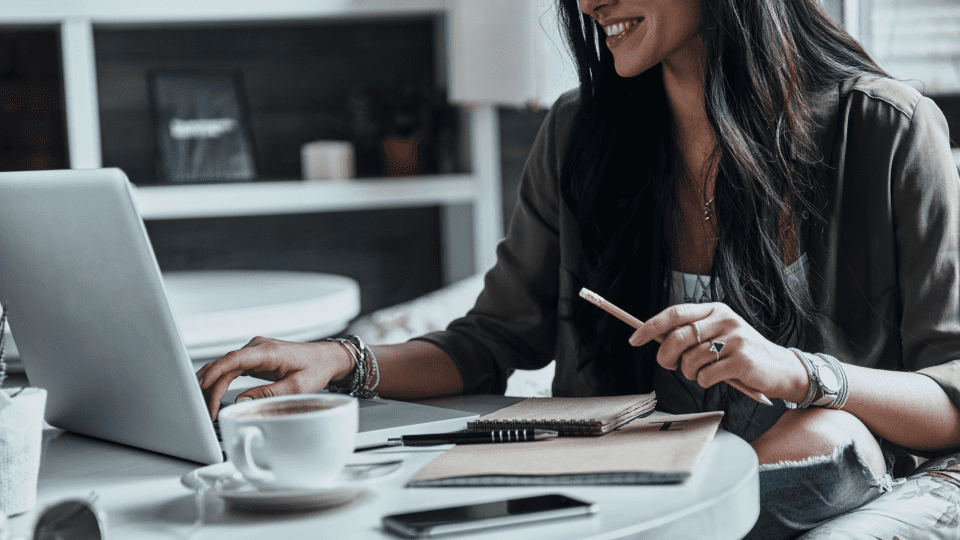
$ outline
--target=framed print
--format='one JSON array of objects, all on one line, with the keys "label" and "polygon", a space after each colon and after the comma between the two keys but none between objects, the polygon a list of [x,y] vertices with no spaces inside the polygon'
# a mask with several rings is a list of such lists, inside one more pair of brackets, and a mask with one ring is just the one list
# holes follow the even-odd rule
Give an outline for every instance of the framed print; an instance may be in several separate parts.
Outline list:
[{"label": "framed print", "polygon": [[251,181],[257,177],[254,155],[254,148],[245,107],[241,74],[237,72],[191,72],[157,71],[150,74],[150,87],[156,125],[160,167],[163,181],[176,184],[193,183]]}]

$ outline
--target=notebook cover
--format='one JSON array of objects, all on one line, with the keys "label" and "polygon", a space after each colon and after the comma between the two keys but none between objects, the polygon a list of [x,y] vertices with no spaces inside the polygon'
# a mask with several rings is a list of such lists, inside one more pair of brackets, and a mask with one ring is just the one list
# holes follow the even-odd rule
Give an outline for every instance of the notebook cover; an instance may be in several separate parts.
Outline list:
[{"label": "notebook cover", "polygon": [[602,435],[635,418],[651,413],[656,405],[656,393],[651,394],[578,398],[529,398],[521,402],[484,416],[467,426],[471,430],[504,429],[545,429],[556,430],[562,435]]},{"label": "notebook cover", "polygon": [[698,461],[719,427],[722,411],[682,415],[655,416],[637,419],[620,429],[600,437],[569,437],[530,442],[459,445],[428,463],[409,482],[409,487],[539,485],[580,485],[677,483],[693,474]]}]

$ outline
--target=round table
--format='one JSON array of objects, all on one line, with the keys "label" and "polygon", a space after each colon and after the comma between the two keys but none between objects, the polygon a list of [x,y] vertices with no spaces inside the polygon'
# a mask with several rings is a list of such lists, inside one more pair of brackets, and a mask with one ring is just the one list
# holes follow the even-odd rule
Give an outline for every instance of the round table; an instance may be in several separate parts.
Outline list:
[{"label": "round table", "polygon": [[[359,286],[355,280],[343,276],[312,272],[246,270],[164,271],[164,281],[169,302],[192,360],[197,361],[214,359],[243,346],[256,335],[292,341],[312,341],[333,335],[345,329],[350,321],[360,313]],[[18,351],[6,327],[7,360],[19,360]],[[22,370],[14,361],[10,371]]]},{"label": "round table", "polygon": [[[46,506],[70,498],[86,498],[95,491],[98,508],[106,515],[109,539],[147,540],[172,538],[250,540],[264,538],[340,538],[354,540],[397,540],[381,527],[381,516],[436,507],[470,504],[551,493],[560,493],[599,504],[600,512],[592,517],[571,518],[449,537],[453,540],[498,540],[519,538],[525,540],[610,540],[627,538],[641,540],[739,540],[752,529],[759,513],[758,457],[747,442],[726,431],[719,431],[702,456],[692,477],[680,484],[633,486],[566,486],[405,488],[407,481],[422,467],[449,447],[394,447],[353,454],[355,462],[403,459],[403,473],[372,488],[351,504],[312,512],[266,514],[231,511],[212,489],[202,498],[204,521],[199,531],[193,528],[198,515],[198,496],[181,484],[180,477],[200,465],[183,460],[50,428],[45,430],[35,509],[10,519],[10,534],[27,536],[37,512]],[[500,396],[469,395],[422,402],[478,413],[516,403],[519,399]]]}]

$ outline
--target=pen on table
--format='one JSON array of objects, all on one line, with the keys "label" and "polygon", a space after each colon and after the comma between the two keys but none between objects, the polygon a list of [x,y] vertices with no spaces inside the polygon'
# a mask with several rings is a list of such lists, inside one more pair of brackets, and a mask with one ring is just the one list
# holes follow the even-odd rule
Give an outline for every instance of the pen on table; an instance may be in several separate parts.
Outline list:
[{"label": "pen on table", "polygon": [[558,432],[553,430],[533,429],[505,429],[503,430],[487,430],[481,431],[409,435],[388,439],[388,444],[392,445],[415,446],[428,446],[450,444],[474,444],[536,441],[554,438],[558,436]]},{"label": "pen on table", "polygon": [[[614,316],[634,328],[639,329],[644,323],[602,297],[586,288],[581,288],[579,295],[584,299]],[[737,380],[727,380],[725,382],[756,401],[766,405],[772,405],[772,402],[763,394],[747,387]],[[656,340],[661,343],[661,339],[657,336]]]}]

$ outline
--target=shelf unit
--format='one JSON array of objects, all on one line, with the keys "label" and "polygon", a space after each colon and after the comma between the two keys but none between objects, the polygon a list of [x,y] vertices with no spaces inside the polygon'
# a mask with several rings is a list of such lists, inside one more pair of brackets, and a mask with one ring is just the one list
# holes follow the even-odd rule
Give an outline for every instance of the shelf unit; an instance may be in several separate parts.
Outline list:
[{"label": "shelf unit", "polygon": [[134,198],[143,219],[173,219],[284,214],[374,209],[434,205],[470,204],[477,199],[477,183],[472,175],[438,175],[406,179],[376,179],[313,181],[292,180],[226,184],[212,184],[169,186],[143,186],[134,188]]},{"label": "shelf unit", "polygon": [[[558,34],[542,16],[549,11],[551,0],[533,0],[516,5],[505,0],[313,0],[169,0],[158,4],[137,0],[48,0],[10,4],[0,14],[0,26],[59,25],[61,36],[69,161],[73,169],[102,167],[101,139],[94,43],[94,27],[124,26],[129,28],[231,22],[296,21],[375,18],[430,14],[440,16],[445,30],[440,40],[446,57],[442,64],[453,102],[464,104],[469,128],[471,173],[395,179],[307,182],[296,180],[243,184],[137,187],[133,194],[145,220],[358,210],[378,208],[442,205],[445,276],[485,271],[495,263],[495,246],[503,236],[497,104],[549,104],[571,84],[573,73],[557,56]],[[498,47],[489,54],[476,54],[495,43]],[[525,56],[515,52],[529,50]]]}]

